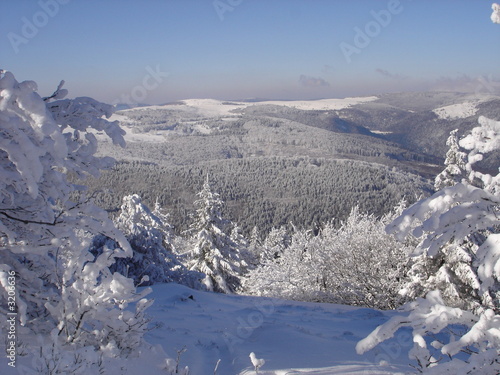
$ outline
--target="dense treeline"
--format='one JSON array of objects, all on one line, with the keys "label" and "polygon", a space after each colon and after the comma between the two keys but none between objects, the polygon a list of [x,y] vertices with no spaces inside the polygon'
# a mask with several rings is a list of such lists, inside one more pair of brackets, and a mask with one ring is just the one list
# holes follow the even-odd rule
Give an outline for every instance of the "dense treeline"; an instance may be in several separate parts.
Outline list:
[{"label": "dense treeline", "polygon": [[317,223],[327,221],[332,218],[345,219],[352,207],[358,205],[362,211],[380,215],[389,211],[404,197],[411,201],[431,189],[430,185],[417,176],[401,173],[379,165],[350,160],[329,160],[305,157],[287,158],[261,158],[230,159],[208,162],[190,166],[163,166],[151,163],[123,162],[103,174],[100,179],[88,182],[93,191],[101,190],[96,197],[97,203],[109,210],[117,209],[121,204],[122,197],[129,194],[140,194],[149,206],[156,201],[170,213],[172,223],[178,232],[188,228],[192,206],[195,196],[208,176],[214,189],[227,204],[225,215],[240,224],[246,234],[256,225],[266,234],[271,228],[292,222],[299,227],[314,228]]}]

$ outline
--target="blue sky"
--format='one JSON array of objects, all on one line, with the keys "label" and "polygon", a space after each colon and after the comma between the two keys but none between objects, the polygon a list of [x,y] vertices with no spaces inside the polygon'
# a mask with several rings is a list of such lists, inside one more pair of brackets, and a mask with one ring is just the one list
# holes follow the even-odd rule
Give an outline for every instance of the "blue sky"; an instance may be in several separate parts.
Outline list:
[{"label": "blue sky", "polygon": [[243,99],[255,97],[277,99],[308,99],[368,95],[388,92],[438,90],[474,90],[480,78],[496,82],[499,76],[500,48],[500,25],[493,24],[490,19],[492,1],[479,0],[173,0],[4,0],[0,14],[0,68],[12,71],[18,80],[33,80],[38,83],[40,95],[49,95],[63,78],[71,96],[89,96],[107,102],[139,100],[154,104],[187,98]]}]

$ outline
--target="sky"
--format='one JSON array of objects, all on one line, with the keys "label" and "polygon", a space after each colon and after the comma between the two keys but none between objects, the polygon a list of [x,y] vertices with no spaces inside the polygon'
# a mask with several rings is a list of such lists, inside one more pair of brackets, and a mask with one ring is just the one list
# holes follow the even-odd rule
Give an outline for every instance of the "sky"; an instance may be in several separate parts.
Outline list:
[{"label": "sky", "polygon": [[482,0],[134,0],[3,0],[0,15],[0,68],[13,72],[18,81],[32,80],[38,83],[40,96],[49,96],[63,79],[71,97],[88,96],[109,103],[139,103],[159,104],[188,98],[241,99],[255,98],[278,99],[311,99],[374,95],[389,92],[441,90],[470,91],[500,91],[500,26],[490,20],[492,1]]}]

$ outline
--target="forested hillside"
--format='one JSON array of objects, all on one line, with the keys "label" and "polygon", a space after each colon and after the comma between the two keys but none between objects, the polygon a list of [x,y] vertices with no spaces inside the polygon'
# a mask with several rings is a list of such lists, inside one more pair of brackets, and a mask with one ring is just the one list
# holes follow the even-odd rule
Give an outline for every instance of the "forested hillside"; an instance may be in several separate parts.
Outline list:
[{"label": "forested hillside", "polygon": [[373,97],[363,104],[336,102],[228,102],[209,100],[193,100],[161,106],[145,107],[121,111],[115,117],[127,131],[127,147],[123,149],[114,148],[102,138],[101,154],[112,156],[120,162],[111,170],[106,172],[98,179],[89,182],[91,189],[97,192],[96,201],[111,212],[120,208],[122,196],[135,193],[142,196],[146,204],[152,206],[156,200],[170,213],[170,221],[179,233],[188,228],[195,198],[207,176],[212,186],[226,203],[226,215],[240,225],[247,235],[255,225],[265,234],[275,227],[291,223],[306,228],[316,228],[319,223],[333,219],[344,220],[353,206],[359,205],[361,210],[379,215],[389,212],[403,197],[411,202],[431,192],[431,185],[422,177],[431,177],[441,169],[438,156],[411,151],[371,131],[359,121],[347,120],[342,111],[358,112],[356,108],[376,104]]},{"label": "forested hillside", "polygon": [[475,98],[455,93],[418,93],[353,99],[291,102],[246,102],[206,100],[187,100],[162,106],[142,107],[120,111],[115,116],[127,133],[127,149],[114,148],[102,138],[101,154],[112,156],[120,162],[99,179],[90,182],[91,189],[98,191],[96,201],[111,212],[117,210],[124,195],[138,193],[150,207],[156,200],[171,214],[171,222],[179,232],[188,228],[195,197],[207,176],[212,186],[227,204],[225,215],[240,224],[246,234],[256,225],[265,233],[276,227],[292,222],[300,227],[315,228],[318,223],[333,219],[344,219],[355,204],[363,211],[381,215],[389,211],[404,197],[411,202],[420,196],[431,193],[431,185],[423,178],[432,178],[441,170],[449,132],[457,127],[461,135],[476,125],[479,114],[495,111],[496,97]]},{"label": "forested hillside", "polygon": [[321,160],[297,157],[293,158],[273,157],[262,158],[228,159],[223,162],[211,161],[191,166],[163,166],[151,163],[129,162],[118,163],[113,170],[104,173],[97,183],[91,184],[94,188],[108,186],[106,190],[98,196],[97,202],[110,210],[121,205],[121,197],[132,191],[142,196],[147,203],[158,201],[170,214],[170,221],[181,231],[188,228],[196,192],[200,190],[207,175],[215,191],[219,192],[226,203],[226,216],[239,223],[247,234],[255,225],[265,234],[271,229],[291,222],[302,227],[313,228],[318,224],[334,218],[344,220],[353,206],[359,205],[362,210],[379,215],[390,210],[403,198],[413,201],[421,194],[429,193],[430,187],[424,180],[416,176],[393,171],[384,166],[352,160]]},{"label": "forested hillside", "polygon": [[[459,135],[462,136],[476,126],[479,116],[483,115],[492,118],[497,118],[500,114],[500,100],[499,96],[445,92],[424,92],[418,93],[385,94],[380,96],[379,100],[339,111],[340,116],[354,123],[360,123],[374,132],[381,134],[387,140],[395,142],[401,147],[415,152],[433,156],[439,159],[443,159],[447,149],[446,140],[450,132],[455,129],[459,129]],[[485,167],[492,168],[498,164],[498,153],[486,156]]]}]

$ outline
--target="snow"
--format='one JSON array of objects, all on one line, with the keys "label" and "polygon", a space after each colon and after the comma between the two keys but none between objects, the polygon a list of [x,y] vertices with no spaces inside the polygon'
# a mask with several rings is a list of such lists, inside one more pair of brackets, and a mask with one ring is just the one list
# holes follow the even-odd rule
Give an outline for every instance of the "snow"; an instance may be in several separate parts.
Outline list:
[{"label": "snow", "polygon": [[493,11],[491,15],[491,19],[493,23],[500,24],[500,5],[497,3],[493,3],[492,5],[492,9]]},{"label": "snow", "polygon": [[291,101],[282,101],[278,100],[254,102],[250,103],[246,102],[233,102],[235,101],[226,102],[210,99],[194,99],[182,100],[185,106],[197,109],[201,113],[209,117],[234,115],[234,110],[259,105],[272,105],[283,106],[303,110],[338,110],[350,107],[354,105],[377,100],[375,95],[370,97],[363,97],[336,99],[307,100]]},{"label": "snow", "polygon": [[[141,107],[140,110],[153,110],[174,108],[178,110],[193,112],[200,116],[209,117],[238,117],[236,110],[242,110],[253,106],[270,105],[282,106],[302,110],[339,110],[348,108],[354,105],[377,100],[376,96],[360,97],[337,99],[306,100],[292,101],[283,101],[277,100],[253,102],[225,101],[210,99],[189,99],[183,100],[179,104],[174,107],[168,104],[163,106],[153,106]],[[138,109],[121,110],[121,113],[126,115],[127,111],[133,111]]]},{"label": "snow", "polygon": [[345,98],[341,99],[330,99],[314,100],[310,101],[306,100],[296,101],[269,101],[254,103],[257,104],[264,105],[269,104],[283,106],[303,110],[339,110],[343,109],[348,108],[354,105],[377,100],[379,98],[375,96],[368,97]]},{"label": "snow", "polygon": [[363,356],[356,355],[355,345],[373,329],[394,314],[370,309],[328,304],[294,302],[267,298],[217,294],[197,291],[175,284],[153,285],[153,293],[147,297],[156,299],[149,311],[154,321],[161,321],[164,326],[150,332],[146,338],[151,344],[161,344],[169,357],[175,358],[177,349],[188,348],[181,358],[180,367],[189,366],[192,374],[212,374],[217,360],[221,359],[217,375],[256,374],[248,354],[255,352],[258,358],[265,360],[265,365],[259,370],[259,374],[386,374],[403,373],[409,370],[407,352],[412,344],[410,334],[407,341],[400,337]]},{"label": "snow", "polygon": [[[264,105],[273,105],[280,106],[302,110],[338,110],[350,107],[354,105],[377,100],[376,96],[362,97],[338,99],[333,99],[290,101],[281,101],[277,100],[271,101],[252,102],[224,101],[212,99],[187,99],[174,104],[156,105],[122,110],[112,115],[108,121],[118,121],[121,127],[126,133],[124,137],[127,142],[142,142],[163,143],[170,132],[162,130],[154,132],[138,132],[136,128],[140,124],[128,117],[126,113],[137,111],[143,112],[162,110],[172,110],[184,112],[194,118],[215,119],[223,121],[228,120],[233,120],[239,118],[244,110],[253,106]],[[202,123],[198,123],[194,120],[193,125],[193,129],[201,134],[210,134],[213,130]],[[100,143],[107,142],[107,138],[102,134],[97,134]],[[184,125],[191,122],[183,120]]]},{"label": "snow", "polygon": [[477,106],[477,102],[468,101],[463,103],[455,104],[442,107],[432,110],[440,119],[446,119],[450,120],[461,119],[465,118],[470,117],[476,114],[478,110]]},{"label": "snow", "polygon": [[[355,353],[355,345],[376,327],[398,314],[392,311],[386,312],[371,309],[329,304],[296,302],[269,298],[222,294],[198,291],[173,283],[152,285],[152,293],[146,297],[155,301],[147,311],[153,325],[159,323],[160,327],[149,331],[146,335],[146,341],[153,347],[143,347],[139,353],[140,357],[120,360],[118,365],[110,360],[105,367],[109,375],[134,375],[141,373],[150,375],[165,374],[165,362],[177,358],[177,352],[186,349],[180,358],[179,369],[188,366],[192,375],[213,374],[216,362],[221,359],[216,375],[253,375],[256,373],[248,354],[255,352],[257,357],[266,361],[258,373],[262,375],[309,374],[322,375],[331,374],[354,375],[371,374],[375,375],[406,374],[412,369],[408,366],[408,352],[412,345],[411,333],[405,331],[396,333],[395,338],[387,341],[362,356]],[[1,374],[18,374],[18,370],[30,367],[30,357],[17,356],[17,370],[7,366],[7,357],[1,356],[0,361]],[[2,340],[0,350],[4,349]]]},{"label": "snow", "polygon": [[120,123],[120,125],[127,124],[135,124],[135,122],[131,120],[128,116],[122,114],[114,113],[109,117],[109,121],[119,121]]}]

